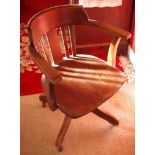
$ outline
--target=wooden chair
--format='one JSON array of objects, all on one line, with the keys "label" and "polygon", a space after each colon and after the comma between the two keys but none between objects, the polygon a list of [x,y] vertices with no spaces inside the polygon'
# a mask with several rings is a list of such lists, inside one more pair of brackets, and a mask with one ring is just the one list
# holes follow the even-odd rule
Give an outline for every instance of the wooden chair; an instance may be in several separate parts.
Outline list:
[{"label": "wooden chair", "polygon": [[[61,129],[58,135],[55,143],[59,151],[62,151],[62,143],[66,132],[69,126],[72,119],[78,118],[92,112],[96,115],[106,120],[115,125],[118,125],[119,123],[118,119],[111,114],[105,111],[100,111],[97,107],[113,96],[126,81],[127,77],[124,73],[115,68],[115,61],[117,49],[119,43],[121,38],[128,39],[132,36],[130,33],[105,23],[100,23],[94,20],[89,19],[87,15],[82,6],[76,5],[63,5],[65,6],[60,6],[46,9],[33,16],[28,23],[28,28],[30,43],[29,48],[32,58],[37,65],[43,73],[42,79],[42,83],[44,94],[39,97],[42,102],[44,107],[46,102],[47,102],[51,110],[54,111],[59,108],[65,115],[64,121]],[[109,33],[114,36],[109,48],[108,55],[108,63],[96,57],[87,55],[80,55],[76,54],[76,50],[75,39],[73,31],[73,25],[88,25],[93,26]]]}]

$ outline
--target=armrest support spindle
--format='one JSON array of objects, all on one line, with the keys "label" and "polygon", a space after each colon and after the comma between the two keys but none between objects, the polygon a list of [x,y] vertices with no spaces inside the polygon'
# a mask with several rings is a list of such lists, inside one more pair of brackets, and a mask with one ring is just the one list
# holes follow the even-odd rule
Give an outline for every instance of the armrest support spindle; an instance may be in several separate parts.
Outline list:
[{"label": "armrest support spindle", "polygon": [[114,67],[116,66],[116,60],[117,50],[119,43],[121,39],[120,37],[114,37],[111,43],[110,44],[108,52],[107,60],[108,64]]}]

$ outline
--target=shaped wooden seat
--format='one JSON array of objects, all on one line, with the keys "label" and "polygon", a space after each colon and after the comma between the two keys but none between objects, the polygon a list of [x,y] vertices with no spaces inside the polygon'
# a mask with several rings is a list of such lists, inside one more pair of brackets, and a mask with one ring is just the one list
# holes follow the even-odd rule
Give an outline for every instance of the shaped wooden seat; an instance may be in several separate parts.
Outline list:
[{"label": "shaped wooden seat", "polygon": [[95,109],[109,98],[114,94],[116,93],[118,89],[122,86],[126,79],[126,75],[117,69],[109,65],[104,61],[103,61],[96,59],[76,59],[72,58],[74,59],[65,60],[60,63],[58,68],[57,69],[61,72],[62,76],[62,79],[57,82],[54,87],[56,99],[59,107],[64,113],[73,118],[76,118],[84,115],[94,110]]},{"label": "shaped wooden seat", "polygon": [[[65,115],[64,121],[55,143],[59,151],[62,151],[62,143],[72,118],[78,118],[92,111],[96,115],[108,121],[114,125],[119,125],[119,120],[111,114],[105,111],[100,111],[97,107],[113,96],[126,81],[127,77],[124,73],[115,68],[115,62],[118,45],[121,39],[129,39],[132,35],[128,32],[105,23],[101,23],[90,19],[82,7],[78,5],[65,5],[46,9],[40,12],[32,17],[27,25],[28,27],[30,43],[29,48],[31,56],[34,61],[42,72],[43,73],[42,80],[43,93],[40,97],[44,107],[46,102],[48,103],[50,109],[53,111],[60,109]],[[73,31],[75,25],[82,25],[93,26],[114,36],[109,48],[108,55],[108,61],[106,62],[93,56],[76,54],[75,35]]]}]

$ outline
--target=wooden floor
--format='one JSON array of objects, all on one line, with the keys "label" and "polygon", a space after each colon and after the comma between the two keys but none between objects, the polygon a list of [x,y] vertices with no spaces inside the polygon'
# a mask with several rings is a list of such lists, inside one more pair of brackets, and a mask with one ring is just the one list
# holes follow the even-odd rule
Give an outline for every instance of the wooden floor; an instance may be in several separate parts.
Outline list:
[{"label": "wooden floor", "polygon": [[63,143],[64,151],[59,153],[54,145],[56,137],[58,133],[62,123],[64,115],[59,111],[53,112],[48,109],[50,108],[42,108],[38,97],[39,94],[21,97],[21,155],[55,155],[59,154],[66,155],[134,155],[134,118],[134,82],[127,84],[119,90],[120,91],[116,94],[109,100],[99,107],[101,110],[104,108],[111,112],[120,118],[120,124],[117,126],[113,126],[104,120],[96,116],[92,113],[78,119],[72,121]]}]

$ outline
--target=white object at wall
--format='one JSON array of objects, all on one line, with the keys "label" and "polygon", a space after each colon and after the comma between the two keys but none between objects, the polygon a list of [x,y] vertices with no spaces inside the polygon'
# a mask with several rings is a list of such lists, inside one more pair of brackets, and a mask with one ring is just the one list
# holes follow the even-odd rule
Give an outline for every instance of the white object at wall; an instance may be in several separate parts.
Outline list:
[{"label": "white object at wall", "polygon": [[122,5],[122,0],[79,0],[79,4],[82,5],[84,6],[82,7],[114,7]]},{"label": "white object at wall", "polygon": [[135,53],[129,44],[128,49],[128,55],[134,67],[135,67]]}]

